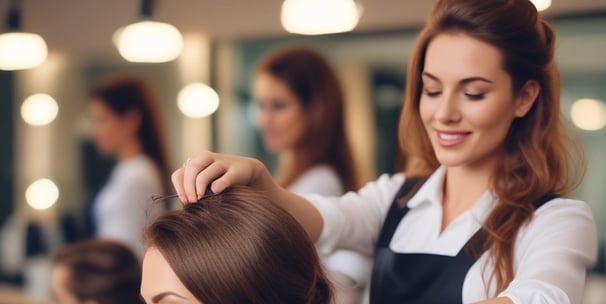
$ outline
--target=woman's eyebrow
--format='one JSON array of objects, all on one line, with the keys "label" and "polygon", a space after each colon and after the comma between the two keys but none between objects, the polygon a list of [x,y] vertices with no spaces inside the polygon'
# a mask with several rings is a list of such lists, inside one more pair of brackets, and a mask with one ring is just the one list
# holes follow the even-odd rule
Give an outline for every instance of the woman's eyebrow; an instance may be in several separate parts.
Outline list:
[{"label": "woman's eyebrow", "polygon": [[186,298],[178,294],[168,291],[170,292],[163,292],[152,297],[152,304],[154,304],[158,303],[164,298],[167,296],[175,296],[181,299],[186,299]]},{"label": "woman's eyebrow", "polygon": [[[465,84],[476,81],[480,81],[488,83],[494,83],[492,81],[486,78],[478,76],[473,76],[475,77],[470,77],[463,79],[459,81],[459,84]],[[425,76],[433,80],[440,82],[440,79],[436,76],[428,72],[424,71],[421,76]]]}]

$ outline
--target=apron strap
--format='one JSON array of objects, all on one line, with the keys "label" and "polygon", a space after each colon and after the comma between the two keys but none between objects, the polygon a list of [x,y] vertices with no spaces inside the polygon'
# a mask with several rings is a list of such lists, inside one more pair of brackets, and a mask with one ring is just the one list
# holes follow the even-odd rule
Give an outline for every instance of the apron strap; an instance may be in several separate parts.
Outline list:
[{"label": "apron strap", "polygon": [[405,216],[409,209],[406,205],[408,201],[418,190],[425,182],[427,178],[414,177],[412,178],[406,178],[405,182],[397,193],[388,212],[377,243],[377,248],[382,247],[387,247],[401,220]]}]

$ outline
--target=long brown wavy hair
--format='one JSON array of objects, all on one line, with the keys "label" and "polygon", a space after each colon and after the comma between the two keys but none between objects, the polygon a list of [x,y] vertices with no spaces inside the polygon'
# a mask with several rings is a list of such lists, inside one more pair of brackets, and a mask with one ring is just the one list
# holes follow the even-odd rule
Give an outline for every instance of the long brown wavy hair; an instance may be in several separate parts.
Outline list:
[{"label": "long brown wavy hair", "polygon": [[245,186],[233,186],[220,194],[208,196],[193,204],[189,204],[181,210],[172,211],[160,216],[145,230],[143,238],[146,248],[152,247],[160,251],[182,283],[201,303],[212,304],[230,304],[249,303],[253,304],[276,303],[309,304],[328,304],[332,302],[332,291],[331,286],[322,268],[313,243],[303,229],[291,215],[264,196]]},{"label": "long brown wavy hair", "polygon": [[[492,189],[500,201],[482,225],[488,233],[487,241],[473,251],[489,249],[491,262],[495,265],[489,281],[495,280],[497,291],[503,291],[514,278],[513,264],[515,241],[519,229],[532,219],[534,212],[533,202],[548,194],[564,196],[578,185],[584,172],[584,159],[580,148],[565,132],[560,115],[560,83],[559,74],[554,58],[555,33],[551,25],[538,15],[536,8],[527,0],[441,0],[435,5],[418,39],[408,67],[408,77],[404,105],[399,127],[400,146],[408,158],[407,176],[428,176],[440,166],[423,125],[419,111],[419,103],[422,90],[421,74],[424,69],[426,51],[433,38],[444,33],[461,33],[489,44],[499,49],[502,56],[502,67],[512,78],[512,90],[516,95],[528,81],[533,80],[540,84],[540,92],[531,109],[525,116],[514,120],[504,142],[505,155],[494,173]],[[570,161],[579,161],[577,165],[571,165]]]},{"label": "long brown wavy hair", "polygon": [[282,187],[288,187],[302,174],[311,167],[318,164],[325,164],[330,166],[337,172],[346,191],[357,190],[357,177],[350,146],[345,133],[344,108],[344,96],[341,86],[335,72],[321,55],[311,49],[300,47],[288,47],[271,54],[260,63],[257,69],[257,73],[268,73],[282,82],[294,93],[303,106],[308,127],[304,136],[295,149],[294,162],[281,165],[279,183]]}]

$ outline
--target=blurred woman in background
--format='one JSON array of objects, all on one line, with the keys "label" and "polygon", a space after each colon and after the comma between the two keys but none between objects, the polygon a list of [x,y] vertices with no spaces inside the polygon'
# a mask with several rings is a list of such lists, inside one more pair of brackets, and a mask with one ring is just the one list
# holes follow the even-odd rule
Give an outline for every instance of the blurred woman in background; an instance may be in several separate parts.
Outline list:
[{"label": "blurred woman in background", "polygon": [[183,209],[164,214],[155,221],[145,231],[144,238],[147,249],[143,262],[143,278],[140,295],[149,303],[182,303],[231,304],[249,303],[254,304],[280,303],[299,304],[329,304],[332,298],[330,285],[323,272],[313,244],[305,232],[289,214],[258,193],[246,187],[234,187],[219,195],[202,198],[198,203],[188,205]]},{"label": "blurred woman in background", "polygon": [[259,109],[258,123],[265,147],[268,151],[279,154],[279,166],[276,176],[278,183],[296,193],[314,193],[326,195],[341,195],[345,192],[357,189],[357,178],[350,147],[345,134],[344,113],[344,98],[341,86],[335,73],[323,57],[313,50],[299,47],[291,47],[277,51],[263,60],[258,67],[253,84],[253,95]]},{"label": "blurred woman in background", "polygon": [[[344,96],[335,72],[321,55],[310,49],[299,47],[291,47],[277,51],[263,60],[258,67],[253,84],[253,95],[259,109],[258,122],[266,150],[279,154],[279,167],[276,174],[276,180],[280,185],[297,194],[308,194],[313,193],[331,196],[339,196],[357,189],[356,176],[351,150],[345,134],[344,113]],[[359,303],[362,288],[369,275],[371,262],[370,258],[351,251],[341,250],[329,255],[321,256],[335,285],[337,303]]]},{"label": "blurred woman in background", "polygon": [[150,88],[141,79],[126,77],[113,80],[102,85],[94,90],[91,95],[90,109],[94,122],[92,137],[97,150],[101,155],[115,157],[118,163],[112,172],[109,179],[96,198],[92,210],[97,235],[120,240],[129,246],[138,256],[142,256],[143,248],[140,242],[140,236],[144,226],[162,211],[163,206],[159,204],[151,204],[151,196],[163,194],[167,184],[168,166],[157,101]]},{"label": "blurred woman in background", "polygon": [[57,250],[53,257],[53,265],[51,289],[54,304],[103,304],[130,303],[135,304],[140,303],[139,288],[141,281],[141,268],[138,259],[132,251],[117,241],[97,239],[93,239],[70,245],[65,245]]}]

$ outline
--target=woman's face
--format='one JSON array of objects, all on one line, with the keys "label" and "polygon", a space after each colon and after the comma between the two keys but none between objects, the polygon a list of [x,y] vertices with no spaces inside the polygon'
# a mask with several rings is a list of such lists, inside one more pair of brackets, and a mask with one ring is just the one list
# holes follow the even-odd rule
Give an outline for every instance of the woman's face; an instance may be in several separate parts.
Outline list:
[{"label": "woman's face", "polygon": [[525,115],[530,108],[534,99],[530,100],[528,96],[520,97],[513,94],[511,77],[503,70],[501,53],[497,48],[464,34],[440,34],[429,43],[426,54],[422,78],[423,90],[420,102],[420,114],[438,160],[443,165],[450,167],[464,166],[469,167],[493,164],[500,157],[506,135],[514,119]]},{"label": "woman's face", "polygon": [[144,256],[142,267],[142,274],[141,295],[147,304],[193,304],[191,303],[201,304],[181,282],[161,253],[156,249],[152,247],[147,250]]},{"label": "woman's face", "polygon": [[51,281],[51,292],[53,301],[51,302],[54,304],[79,304],[80,302],[73,293],[69,290],[68,285],[70,278],[70,273],[68,267],[61,265],[57,265],[53,267]]},{"label": "woman's face", "polygon": [[121,116],[114,112],[101,100],[94,98],[89,105],[89,109],[93,122],[93,127],[91,135],[93,141],[98,151],[101,155],[108,156],[116,154],[128,141],[136,139],[137,126],[135,125],[133,115],[127,115]]},{"label": "woman's face", "polygon": [[257,122],[261,132],[266,149],[272,152],[282,152],[294,148],[302,139],[305,133],[306,126],[305,111],[301,102],[287,85],[275,77],[268,73],[259,73],[255,78],[253,86],[253,94],[259,110]]}]

